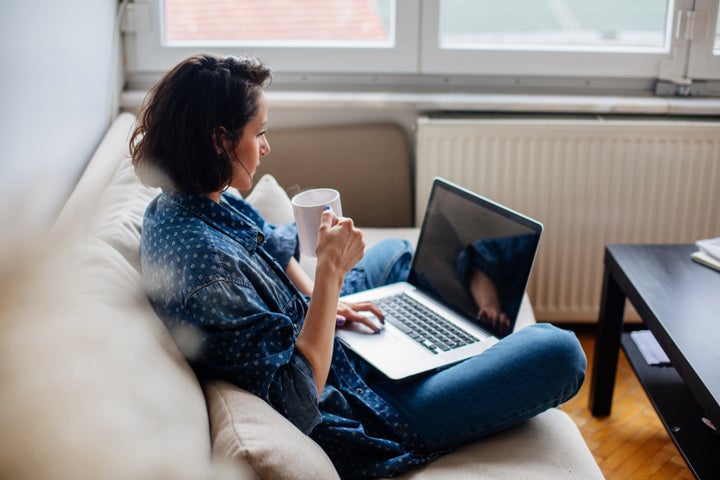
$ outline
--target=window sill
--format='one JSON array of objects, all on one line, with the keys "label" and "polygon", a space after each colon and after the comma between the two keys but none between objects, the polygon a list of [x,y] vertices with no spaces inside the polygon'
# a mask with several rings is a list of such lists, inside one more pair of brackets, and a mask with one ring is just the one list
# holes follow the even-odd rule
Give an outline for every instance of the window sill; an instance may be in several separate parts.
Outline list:
[{"label": "window sill", "polygon": [[[483,94],[364,92],[329,92],[275,91],[271,89],[266,93],[271,108],[294,109],[320,108],[325,109],[391,109],[414,110],[419,112],[444,110],[455,111],[529,112],[548,113],[590,113],[652,115],[720,116],[720,98],[701,98],[622,96],[502,94]],[[137,112],[147,92],[140,90],[128,90],[121,93],[121,110]]]}]

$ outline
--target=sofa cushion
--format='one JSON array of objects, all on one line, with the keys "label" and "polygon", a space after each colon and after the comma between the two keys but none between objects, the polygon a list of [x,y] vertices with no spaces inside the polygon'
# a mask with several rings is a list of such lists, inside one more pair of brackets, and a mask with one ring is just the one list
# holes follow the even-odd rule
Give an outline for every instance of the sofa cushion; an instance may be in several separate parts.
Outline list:
[{"label": "sofa cushion", "polygon": [[214,453],[220,457],[247,462],[260,479],[332,479],[338,476],[330,460],[321,448],[259,397],[225,382],[215,381],[206,384],[204,388],[208,403]]},{"label": "sofa cushion", "polygon": [[443,478],[456,480],[487,479],[519,479],[588,480],[605,478],[587,447],[579,431],[570,417],[559,409],[553,408],[513,428],[461,448],[436,460],[427,468],[406,473],[395,478],[406,480],[432,480]]},{"label": "sofa cushion", "polygon": [[[17,292],[0,302],[0,374],[3,384],[0,394],[0,478],[111,479],[140,478],[229,478],[230,471],[211,462],[207,415],[203,396],[194,376],[138,288],[139,275],[115,249],[98,239],[87,239],[80,252],[57,259],[54,255],[65,252],[55,243],[49,256],[37,252],[25,257],[16,253],[12,261],[20,262],[28,270],[19,275],[0,267],[0,287],[12,283]],[[2,295],[12,293],[8,288],[3,288]]]}]

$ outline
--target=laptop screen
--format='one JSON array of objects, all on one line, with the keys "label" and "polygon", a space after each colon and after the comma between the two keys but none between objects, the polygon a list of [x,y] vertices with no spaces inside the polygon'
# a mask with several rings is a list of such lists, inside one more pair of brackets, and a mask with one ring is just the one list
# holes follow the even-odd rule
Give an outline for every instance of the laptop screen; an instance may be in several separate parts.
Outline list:
[{"label": "laptop screen", "polygon": [[510,334],[515,324],[542,232],[542,224],[441,179],[435,179],[408,281],[436,299],[500,338]]}]

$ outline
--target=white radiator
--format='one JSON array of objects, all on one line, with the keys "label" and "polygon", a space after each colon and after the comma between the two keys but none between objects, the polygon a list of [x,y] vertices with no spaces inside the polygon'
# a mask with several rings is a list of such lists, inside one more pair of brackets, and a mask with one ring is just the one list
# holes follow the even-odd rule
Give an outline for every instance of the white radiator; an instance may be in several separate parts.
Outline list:
[{"label": "white radiator", "polygon": [[460,115],[422,116],[418,121],[416,156],[416,223],[420,225],[433,177],[440,176],[541,221],[545,229],[528,290],[538,320],[584,322],[596,321],[601,294],[604,246],[609,243],[691,243],[698,239],[720,236],[720,119],[663,118],[601,116]]}]

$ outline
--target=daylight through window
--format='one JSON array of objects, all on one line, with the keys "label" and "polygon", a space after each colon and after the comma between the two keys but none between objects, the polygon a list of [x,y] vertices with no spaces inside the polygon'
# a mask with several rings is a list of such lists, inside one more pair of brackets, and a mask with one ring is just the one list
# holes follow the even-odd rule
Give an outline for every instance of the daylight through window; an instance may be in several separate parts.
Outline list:
[{"label": "daylight through window", "polygon": [[164,39],[167,45],[195,44],[199,43],[236,44],[290,47],[318,46],[331,47],[372,46],[379,47],[392,47],[394,43],[394,0],[235,0],[164,0]]}]

